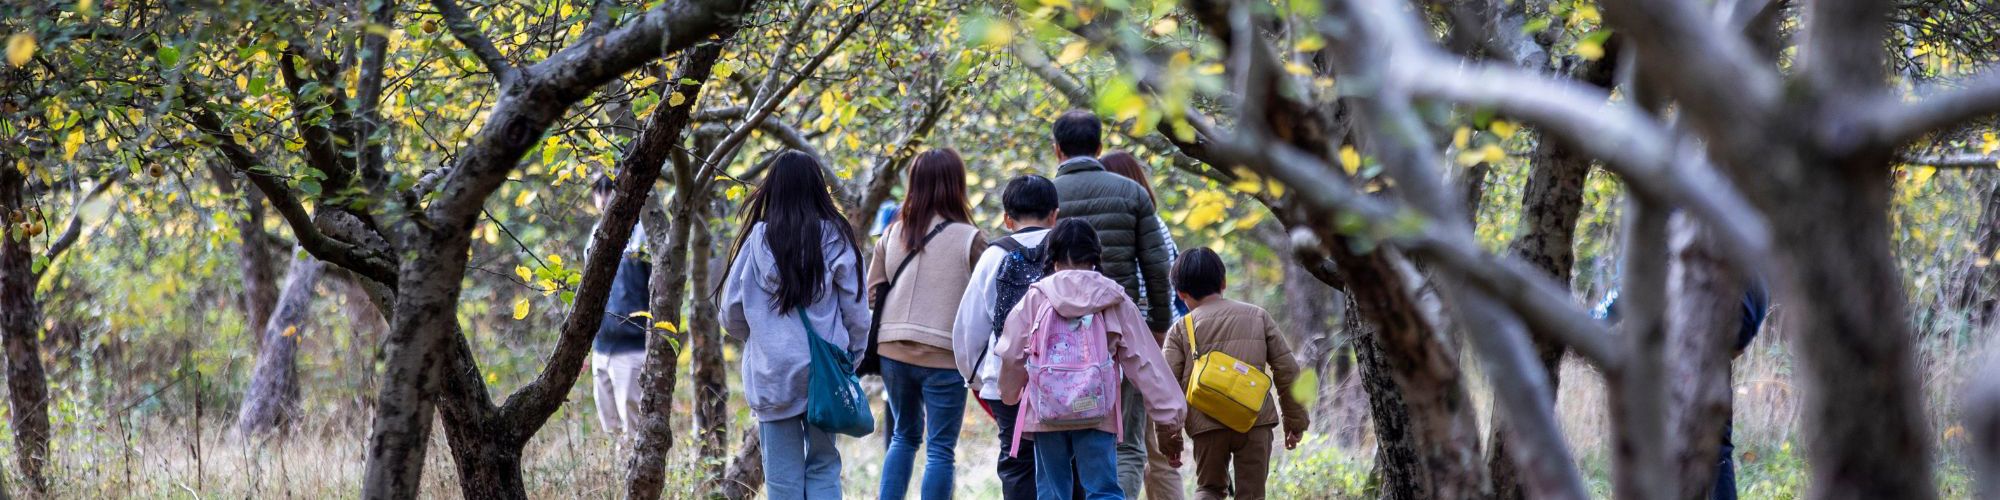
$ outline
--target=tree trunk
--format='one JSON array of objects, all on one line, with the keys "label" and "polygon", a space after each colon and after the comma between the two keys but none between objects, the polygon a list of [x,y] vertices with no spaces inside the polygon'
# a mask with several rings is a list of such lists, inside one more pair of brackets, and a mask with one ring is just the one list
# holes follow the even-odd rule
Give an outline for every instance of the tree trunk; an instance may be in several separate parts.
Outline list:
[{"label": "tree trunk", "polygon": [[1923,390],[1915,371],[1911,329],[1907,320],[1901,275],[1890,248],[1888,151],[1883,150],[1852,157],[1803,162],[1815,167],[1810,173],[1785,179],[1791,185],[1770,194],[1766,205],[1789,279],[1783,295],[1788,321],[1797,321],[1801,363],[1808,378],[1804,420],[1816,498],[1934,498],[1929,424],[1922,411]]},{"label": "tree trunk", "polygon": [[[627,499],[658,499],[664,488],[665,459],[673,444],[671,425],[673,417],[672,403],[680,346],[672,334],[657,329],[646,341],[647,354],[640,385],[643,391],[638,432],[633,438],[633,452],[628,460],[625,481]],[[681,309],[688,289],[688,247],[692,212],[687,205],[692,189],[682,187],[676,191],[673,203],[673,217],[663,238],[664,245],[658,246],[652,254],[655,262],[650,280],[650,307],[654,320],[682,325]],[[686,187],[693,176],[691,163],[676,164],[676,183]]]},{"label": "tree trunk", "polygon": [[[1510,252],[1553,277],[1560,283],[1569,283],[1574,264],[1574,243],[1576,227],[1582,207],[1584,185],[1591,166],[1589,158],[1549,137],[1543,137],[1532,155],[1529,177],[1523,193],[1521,223],[1525,231],[1510,246]],[[1500,412],[1494,412],[1486,457],[1495,497],[1502,500],[1525,499],[1527,494],[1523,486],[1521,473],[1509,454],[1507,443],[1510,431]],[[1565,348],[1538,334],[1534,339],[1534,346],[1547,376],[1552,397],[1560,382],[1560,367]]]},{"label": "tree trunk", "polygon": [[1349,344],[1353,346],[1356,362],[1356,371],[1366,392],[1376,438],[1376,452],[1373,476],[1377,478],[1378,498],[1385,500],[1414,500],[1427,497],[1420,496],[1430,481],[1429,470],[1420,463],[1418,448],[1409,428],[1409,410],[1402,400],[1392,376],[1393,370],[1382,356],[1376,340],[1377,329],[1367,322],[1360,319],[1359,306],[1350,295],[1343,321]]},{"label": "tree trunk", "polygon": [[[10,226],[0,238],[0,274],[0,335],[4,335],[11,423],[14,433],[17,464],[25,480],[29,498],[39,498],[46,494],[48,484],[44,471],[48,456],[51,427],[48,411],[48,387],[39,345],[40,309],[35,297],[36,273],[33,268],[34,255],[30,239],[23,233]],[[26,210],[26,176],[17,169],[0,169],[0,210]]]},{"label": "tree trunk", "polygon": [[1672,259],[1669,267],[1666,359],[1670,361],[1668,379],[1672,385],[1667,427],[1675,439],[1670,443],[1679,491],[1675,498],[1694,500],[1706,499],[1712,490],[1723,429],[1731,416],[1730,363],[1740,323],[1743,280],[1724,265],[1713,235],[1685,216],[1675,218],[1671,240]]},{"label": "tree trunk", "polygon": [[[700,203],[695,213],[690,239],[691,251],[689,281],[693,287],[687,328],[692,352],[692,392],[695,405],[694,424],[701,434],[698,458],[704,469],[703,477],[716,478],[724,471],[724,456],[729,434],[728,393],[722,340],[716,313],[714,290],[714,233],[709,214],[712,203]],[[714,490],[711,483],[704,490]]]},{"label": "tree trunk", "polygon": [[[649,282],[649,309],[656,322],[668,322],[685,331],[689,325],[680,313],[688,290],[689,242],[692,226],[701,211],[697,206],[707,202],[708,180],[696,178],[700,165],[670,151],[681,146],[681,138],[688,124],[690,104],[671,117],[658,111],[636,148],[658,148],[657,152],[635,149],[633,155],[643,154],[672,165],[675,188],[671,204],[671,222],[657,202],[647,203],[644,218],[649,227],[658,228],[665,222],[664,234],[653,236],[653,267]],[[666,456],[673,444],[671,426],[673,415],[672,401],[681,341],[671,332],[651,328],[646,344],[647,353],[640,382],[642,393],[637,436],[631,436],[633,452],[626,462],[625,493],[628,499],[657,499],[663,493]],[[722,31],[717,42],[701,45],[685,56],[675,77],[676,82],[706,82],[726,43],[737,30],[733,26]],[[682,83],[673,88],[693,101],[699,94],[700,86]],[[669,134],[670,141],[647,141],[655,133]]]},{"label": "tree trunk", "polygon": [[[210,171],[224,197],[233,197],[238,209],[235,224],[239,241],[238,254],[241,261],[241,274],[242,286],[241,303],[246,315],[246,329],[263,329],[268,322],[278,300],[277,276],[270,239],[264,231],[263,194],[255,189],[240,189],[231,172],[219,165],[212,165]],[[252,335],[257,347],[261,349],[265,335]]]},{"label": "tree trunk", "polygon": [[753,497],[762,487],[765,476],[761,460],[761,444],[759,431],[754,426],[744,432],[743,444],[737,455],[731,462],[722,479],[722,495],[729,500],[740,500]]},{"label": "tree trunk", "polygon": [[237,420],[238,433],[245,436],[276,430],[281,433],[297,417],[300,392],[296,362],[299,340],[305,333],[300,330],[312,301],[313,290],[320,277],[323,263],[300,250],[295,249],[286,277],[286,283],[273,314],[260,330],[263,339],[249,386],[246,390]]},{"label": "tree trunk", "polygon": [[1394,259],[1383,248],[1360,256],[1348,251],[1347,241],[1327,245],[1347,286],[1352,326],[1365,321],[1372,335],[1354,337],[1373,339],[1369,343],[1355,342],[1358,359],[1370,399],[1378,443],[1379,476],[1386,499],[1466,498],[1483,495],[1486,479],[1478,455],[1478,430],[1454,352],[1423,315]]}]

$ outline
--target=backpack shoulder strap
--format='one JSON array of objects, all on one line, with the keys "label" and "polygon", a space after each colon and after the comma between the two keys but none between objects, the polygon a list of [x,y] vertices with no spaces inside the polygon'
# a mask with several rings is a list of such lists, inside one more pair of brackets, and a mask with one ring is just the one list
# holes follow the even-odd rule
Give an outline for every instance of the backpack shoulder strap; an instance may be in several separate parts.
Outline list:
[{"label": "backpack shoulder strap", "polygon": [[998,246],[1008,253],[1023,251],[1026,247],[1020,243],[1017,239],[1012,236],[1008,236],[997,240],[993,242],[994,246]]},{"label": "backpack shoulder strap", "polygon": [[1183,327],[1188,340],[1188,351],[1190,355],[1190,359],[1197,358],[1198,349],[1194,333],[1194,324],[1192,318],[1192,314],[1183,314]]}]

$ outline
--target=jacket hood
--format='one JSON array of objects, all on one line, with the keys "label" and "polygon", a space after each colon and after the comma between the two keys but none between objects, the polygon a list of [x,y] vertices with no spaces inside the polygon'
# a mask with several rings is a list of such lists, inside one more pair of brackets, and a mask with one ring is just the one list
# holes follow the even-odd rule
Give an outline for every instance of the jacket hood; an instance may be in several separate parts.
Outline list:
[{"label": "jacket hood", "polygon": [[[759,221],[754,228],[752,235],[745,241],[745,245],[755,249],[754,255],[760,268],[772,271],[762,274],[759,285],[767,292],[775,295],[779,286],[781,273],[777,272],[777,258],[768,243],[766,232],[768,225]],[[833,265],[832,261],[848,257],[849,245],[841,240],[839,229],[829,221],[823,221],[821,225],[821,254],[829,261],[825,269],[827,282],[822,283],[823,290],[831,286]]]},{"label": "jacket hood", "polygon": [[1068,318],[1074,318],[1095,313],[1114,306],[1127,299],[1123,286],[1095,271],[1070,270],[1052,273],[1030,287],[1041,290],[1059,315]]}]

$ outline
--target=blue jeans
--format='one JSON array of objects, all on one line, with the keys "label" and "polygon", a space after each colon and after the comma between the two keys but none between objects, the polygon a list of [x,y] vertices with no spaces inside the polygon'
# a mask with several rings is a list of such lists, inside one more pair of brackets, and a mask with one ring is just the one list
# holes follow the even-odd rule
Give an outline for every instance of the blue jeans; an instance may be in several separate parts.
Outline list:
[{"label": "blue jeans", "polygon": [[808,425],[803,415],[777,421],[761,422],[759,426],[765,475],[765,498],[773,500],[837,500],[842,497],[840,455],[834,444],[834,435]]},{"label": "blue jeans", "polygon": [[1081,484],[1086,500],[1122,500],[1126,498],[1117,481],[1116,436],[1110,433],[1093,429],[1035,433],[1036,485],[1039,500],[1070,500],[1072,496],[1072,472],[1076,475],[1077,484]]},{"label": "blue jeans", "polygon": [[947,499],[951,497],[955,473],[955,447],[963,420],[967,394],[964,379],[955,369],[928,368],[882,358],[882,377],[888,402],[891,434],[882,472],[879,494],[880,499],[903,499],[908,491],[916,448],[927,440],[926,461],[920,493],[923,500]]}]

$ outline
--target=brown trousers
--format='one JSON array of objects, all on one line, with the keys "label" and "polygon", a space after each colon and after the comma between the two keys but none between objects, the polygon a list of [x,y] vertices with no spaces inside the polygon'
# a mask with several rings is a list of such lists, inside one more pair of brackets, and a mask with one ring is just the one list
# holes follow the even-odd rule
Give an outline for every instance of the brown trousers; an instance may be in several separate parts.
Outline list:
[{"label": "brown trousers", "polygon": [[1196,498],[1200,500],[1221,499],[1231,497],[1241,500],[1260,500],[1265,498],[1265,488],[1271,457],[1275,425],[1256,426],[1249,433],[1239,433],[1226,429],[1213,430],[1193,436],[1193,456],[1197,488]]},{"label": "brown trousers", "polygon": [[[1145,499],[1150,500],[1185,500],[1183,481],[1180,471],[1170,465],[1158,442],[1157,433],[1147,432],[1148,440],[1148,458],[1144,477]],[[1128,498],[1137,499],[1137,495],[1128,495]]]}]

